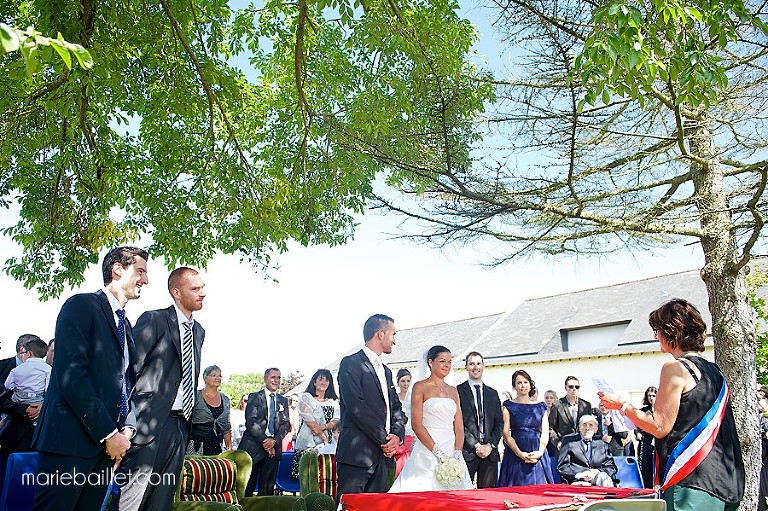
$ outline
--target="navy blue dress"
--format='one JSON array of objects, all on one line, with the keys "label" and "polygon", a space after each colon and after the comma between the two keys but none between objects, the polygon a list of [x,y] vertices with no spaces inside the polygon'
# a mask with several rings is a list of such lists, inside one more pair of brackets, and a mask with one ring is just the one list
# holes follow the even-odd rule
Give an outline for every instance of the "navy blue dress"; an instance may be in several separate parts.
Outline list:
[{"label": "navy blue dress", "polygon": [[[520,404],[507,399],[503,404],[509,413],[510,419],[511,434],[521,451],[528,452],[539,450],[541,442],[541,427],[543,418],[547,411],[547,407],[545,403]],[[552,483],[551,463],[549,455],[546,451],[536,464],[526,463],[515,455],[511,448],[505,447],[504,456],[502,462],[498,486],[521,486]]]}]

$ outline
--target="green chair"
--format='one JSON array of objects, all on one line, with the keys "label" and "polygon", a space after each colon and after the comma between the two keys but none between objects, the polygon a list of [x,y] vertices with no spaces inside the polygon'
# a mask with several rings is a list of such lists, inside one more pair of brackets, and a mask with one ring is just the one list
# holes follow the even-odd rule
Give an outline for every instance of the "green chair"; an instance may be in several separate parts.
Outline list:
[{"label": "green chair", "polygon": [[[319,454],[313,450],[307,450],[299,460],[299,475],[300,495],[307,499],[307,511],[332,511],[336,509],[335,503],[338,487],[338,477],[336,468],[335,455],[331,454]],[[389,470],[388,479],[388,488],[395,481],[395,468]],[[310,502],[311,497],[318,494],[328,496],[326,500],[317,499]]]},{"label": "green chair", "polygon": [[186,456],[178,483],[172,511],[307,511],[304,498],[293,496],[244,496],[245,487],[251,472],[252,461],[250,455],[244,451],[235,450],[224,452],[216,456]]}]

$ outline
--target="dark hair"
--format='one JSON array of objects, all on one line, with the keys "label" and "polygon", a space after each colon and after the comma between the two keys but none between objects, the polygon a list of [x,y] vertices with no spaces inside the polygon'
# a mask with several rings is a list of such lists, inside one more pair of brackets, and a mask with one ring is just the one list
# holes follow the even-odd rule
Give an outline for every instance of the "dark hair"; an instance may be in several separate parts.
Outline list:
[{"label": "dark hair", "polygon": [[34,334],[23,334],[16,340],[16,352],[18,353],[19,349],[23,347],[27,342],[34,340],[41,340],[41,338]]},{"label": "dark hair", "polygon": [[381,314],[374,314],[366,320],[363,329],[363,334],[365,342],[366,342],[373,338],[378,331],[386,327],[388,323],[394,323],[394,319],[388,316]]},{"label": "dark hair", "polygon": [[476,351],[472,351],[468,353],[467,354],[465,358],[465,366],[469,363],[469,359],[476,356],[481,358],[481,360],[484,364],[484,359],[482,355],[478,352]]},{"label": "dark hair", "polygon": [[410,371],[406,368],[403,368],[399,369],[396,375],[396,383],[399,383],[400,379],[405,376],[412,376]]},{"label": "dark hair", "polygon": [[648,394],[652,391],[652,392],[657,393],[658,391],[657,387],[653,386],[649,386],[645,391],[642,403],[643,406],[650,406],[651,404],[648,398]]},{"label": "dark hair", "polygon": [[187,275],[197,275],[198,271],[192,268],[183,266],[175,269],[169,275],[167,284],[169,293],[170,293],[172,288],[177,288],[180,284],[182,278]]},{"label": "dark hair", "polygon": [[528,373],[525,370],[519,369],[513,373],[512,378],[512,383],[513,387],[514,387],[517,376],[522,376],[528,381],[530,385],[530,389],[528,395],[529,397],[533,397],[536,394],[537,390],[535,383]]},{"label": "dark hair", "polygon": [[273,371],[280,372],[280,371],[278,368],[274,367],[270,367],[264,371],[264,377],[265,379],[268,377],[269,373]]},{"label": "dark hair", "polygon": [[577,380],[575,381],[579,382],[579,380],[577,377],[573,376],[567,376],[563,385],[567,387],[568,383],[568,381],[573,380]]},{"label": "dark hair", "polygon": [[122,246],[114,249],[107,253],[102,263],[102,273],[104,286],[108,284],[112,281],[112,268],[115,263],[120,264],[123,268],[127,268],[134,264],[134,257],[138,256],[147,261],[149,257],[147,251],[137,247],[129,246]]},{"label": "dark hair", "polygon": [[29,340],[24,343],[24,349],[34,357],[37,358],[43,358],[47,355],[48,347],[46,343],[42,339],[38,338],[34,338]]},{"label": "dark hair", "polygon": [[656,331],[661,331],[667,343],[671,348],[686,351],[702,352],[704,348],[704,342],[706,338],[706,326],[698,309],[685,300],[674,298],[649,314],[649,325]]},{"label": "dark hair", "polygon": [[450,349],[444,346],[440,345],[435,345],[428,350],[427,355],[427,361],[434,361],[439,354],[444,352],[451,353]]},{"label": "dark hair", "polygon": [[248,400],[248,396],[247,394],[243,394],[240,399],[237,406],[238,409],[243,410]]},{"label": "dark hair", "polygon": [[316,397],[317,388],[316,387],[315,382],[318,378],[323,377],[329,381],[329,386],[325,393],[325,398],[338,399],[338,396],[335,390],[332,373],[327,369],[319,369],[313,374],[305,391],[314,397]]}]

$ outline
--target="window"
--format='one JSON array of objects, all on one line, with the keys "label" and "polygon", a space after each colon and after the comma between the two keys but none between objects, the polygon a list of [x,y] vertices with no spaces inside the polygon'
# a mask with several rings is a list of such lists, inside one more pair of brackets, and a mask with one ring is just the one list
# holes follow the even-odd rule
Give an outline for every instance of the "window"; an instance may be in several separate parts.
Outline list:
[{"label": "window", "polygon": [[563,339],[563,347],[565,351],[572,352],[584,352],[617,347],[630,321],[616,324],[601,325],[565,330],[561,331]]}]

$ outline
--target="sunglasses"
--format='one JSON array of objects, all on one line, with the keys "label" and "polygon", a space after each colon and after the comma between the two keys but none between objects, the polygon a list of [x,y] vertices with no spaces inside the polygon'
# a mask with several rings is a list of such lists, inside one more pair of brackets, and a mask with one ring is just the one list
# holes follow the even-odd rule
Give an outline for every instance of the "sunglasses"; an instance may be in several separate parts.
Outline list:
[{"label": "sunglasses", "polygon": [[567,385],[567,388],[572,389],[580,389],[580,385]]}]

